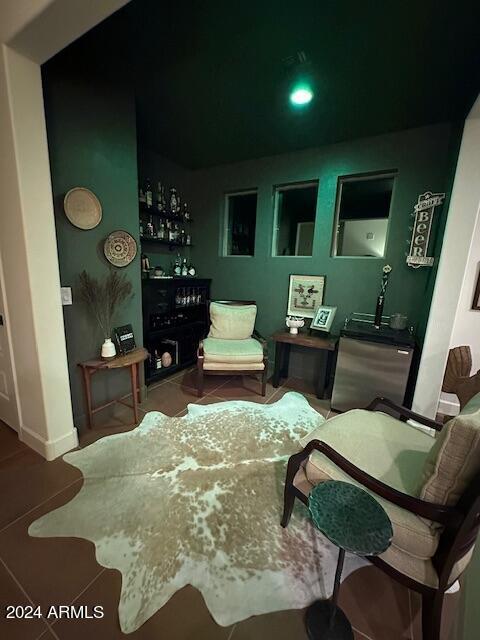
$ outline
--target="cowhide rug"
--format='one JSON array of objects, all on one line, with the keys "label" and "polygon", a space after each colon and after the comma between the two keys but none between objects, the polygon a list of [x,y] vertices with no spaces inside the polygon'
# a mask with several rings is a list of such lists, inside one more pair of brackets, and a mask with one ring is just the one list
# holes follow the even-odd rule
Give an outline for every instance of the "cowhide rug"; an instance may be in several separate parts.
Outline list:
[{"label": "cowhide rug", "polygon": [[[287,458],[300,449],[297,441],[325,420],[299,393],[289,392],[276,403],[268,405],[242,401],[233,401],[206,405],[190,404],[186,416],[175,419],[153,411],[132,431],[103,438],[86,448],[65,455],[64,459],[81,470],[85,479],[81,490],[70,502],[32,523],[29,534],[36,537],[71,536],[84,538],[95,543],[97,560],[102,566],[119,570],[123,576],[119,609],[120,627],[126,633],[134,631],[168,601],[176,591],[189,583],[200,590],[213,618],[221,625],[229,625],[256,614],[305,607],[316,598],[330,596],[338,551],[311,524],[306,507],[298,505],[287,529],[281,529],[282,497]],[[347,557],[344,577],[363,562],[353,557]]]}]

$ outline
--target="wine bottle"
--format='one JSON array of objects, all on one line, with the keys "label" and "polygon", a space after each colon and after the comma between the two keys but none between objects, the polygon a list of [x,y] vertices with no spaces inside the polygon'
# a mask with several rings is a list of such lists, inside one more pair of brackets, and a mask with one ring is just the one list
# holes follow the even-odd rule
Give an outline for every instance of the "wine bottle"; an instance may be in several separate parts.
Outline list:
[{"label": "wine bottle", "polygon": [[181,276],[182,271],[181,260],[180,254],[177,254],[177,256],[175,260],[174,269],[174,274],[178,276]]},{"label": "wine bottle", "polygon": [[149,179],[147,179],[146,182],[146,189],[145,193],[146,201],[146,205],[148,208],[152,207],[153,200],[153,196],[151,184]]},{"label": "wine bottle", "polygon": [[170,203],[169,201],[170,208],[170,212],[173,216],[177,214],[178,200],[177,192],[175,188],[171,188],[170,191]]},{"label": "wine bottle", "polygon": [[162,188],[163,188],[161,183],[159,180],[157,188],[157,210],[160,212],[162,212]]}]

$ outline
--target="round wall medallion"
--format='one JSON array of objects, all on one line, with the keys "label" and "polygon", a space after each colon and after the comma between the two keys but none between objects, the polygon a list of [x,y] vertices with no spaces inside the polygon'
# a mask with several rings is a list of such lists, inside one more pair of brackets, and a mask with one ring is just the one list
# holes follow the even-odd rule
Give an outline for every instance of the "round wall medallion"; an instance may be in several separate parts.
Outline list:
[{"label": "round wall medallion", "polygon": [[135,239],[126,231],[119,230],[111,233],[107,238],[104,245],[104,253],[108,261],[116,267],[125,267],[133,261],[137,252],[137,245]]},{"label": "round wall medallion", "polygon": [[64,199],[64,211],[69,221],[75,226],[83,230],[87,230],[95,228],[100,222],[102,218],[102,208],[100,202],[95,194],[87,188],[77,187],[68,191]]}]

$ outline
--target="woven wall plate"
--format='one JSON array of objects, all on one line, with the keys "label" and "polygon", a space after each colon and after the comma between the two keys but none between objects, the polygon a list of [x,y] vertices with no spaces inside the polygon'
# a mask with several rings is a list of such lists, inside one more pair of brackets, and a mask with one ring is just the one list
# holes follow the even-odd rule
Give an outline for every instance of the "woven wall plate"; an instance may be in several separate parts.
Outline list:
[{"label": "woven wall plate", "polygon": [[125,267],[133,261],[137,252],[137,244],[134,238],[127,231],[117,230],[110,234],[105,241],[104,246],[104,252],[105,256],[110,263],[117,267]]},{"label": "woven wall plate", "polygon": [[102,208],[100,202],[95,194],[87,188],[77,187],[68,191],[64,199],[64,211],[69,221],[75,226],[83,230],[89,230],[95,228],[100,222],[102,218]]}]

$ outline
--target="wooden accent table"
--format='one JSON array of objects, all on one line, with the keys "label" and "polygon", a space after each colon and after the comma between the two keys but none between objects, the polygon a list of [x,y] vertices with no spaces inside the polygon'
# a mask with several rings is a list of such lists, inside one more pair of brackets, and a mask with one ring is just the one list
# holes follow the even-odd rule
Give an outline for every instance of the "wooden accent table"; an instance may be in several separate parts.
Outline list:
[{"label": "wooden accent table", "polygon": [[310,349],[315,349],[319,351],[326,351],[325,357],[321,359],[321,370],[317,380],[316,389],[316,396],[321,399],[326,397],[329,385],[334,357],[339,337],[327,335],[323,336],[311,335],[300,332],[296,335],[292,334],[288,331],[278,331],[270,337],[275,343],[275,364],[272,382],[273,387],[278,387],[280,382],[281,377],[288,377],[290,350],[291,344]]},{"label": "wooden accent table", "polygon": [[[107,360],[97,359],[82,362],[78,365],[82,370],[87,409],[88,425],[89,429],[93,427],[93,415],[97,412],[117,402],[124,404],[133,409],[135,423],[138,423],[138,404],[140,400],[139,375],[139,366],[141,362],[145,361],[148,356],[147,350],[143,348],[137,348],[124,355],[119,355]],[[93,375],[103,370],[110,370],[120,368],[130,368],[133,407],[124,401],[129,394],[120,398],[115,399],[95,408],[92,406],[91,379]]]}]

